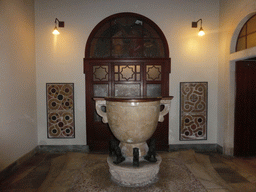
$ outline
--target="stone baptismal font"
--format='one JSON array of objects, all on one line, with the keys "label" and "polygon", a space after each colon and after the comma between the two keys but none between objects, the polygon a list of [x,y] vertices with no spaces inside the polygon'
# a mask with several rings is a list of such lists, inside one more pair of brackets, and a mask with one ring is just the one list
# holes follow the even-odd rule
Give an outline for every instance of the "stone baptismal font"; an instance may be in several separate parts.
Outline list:
[{"label": "stone baptismal font", "polygon": [[[121,185],[131,187],[135,187],[144,186],[156,182],[158,178],[157,175],[159,171],[161,160],[162,160],[160,156],[155,153],[155,140],[151,138],[149,145],[145,142],[150,139],[157,127],[158,122],[164,122],[164,117],[169,111],[172,96],[162,98],[160,97],[151,98],[147,97],[131,98],[125,97],[123,98],[117,97],[95,98],[96,104],[96,111],[102,118],[102,123],[108,123],[111,130],[114,135],[120,142],[119,145],[116,140],[110,141],[110,154],[107,160],[112,180]],[[102,111],[102,107],[106,107],[106,112]],[[165,106],[161,112],[160,109],[161,105]]]}]

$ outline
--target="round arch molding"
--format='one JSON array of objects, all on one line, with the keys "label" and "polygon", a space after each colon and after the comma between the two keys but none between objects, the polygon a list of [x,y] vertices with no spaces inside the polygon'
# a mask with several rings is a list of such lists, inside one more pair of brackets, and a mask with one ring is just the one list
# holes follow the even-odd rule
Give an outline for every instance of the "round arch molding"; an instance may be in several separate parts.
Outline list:
[{"label": "round arch molding", "polygon": [[127,12],[122,13],[118,13],[110,16],[106,18],[96,25],[90,34],[87,41],[86,45],[85,54],[85,58],[169,58],[169,50],[167,41],[161,29],[153,21],[146,17],[142,15],[135,13]]},{"label": "round arch molding", "polygon": [[230,49],[230,54],[235,53],[236,51],[237,39],[238,41],[239,34],[242,28],[245,24],[252,16],[256,14],[255,10],[254,12],[251,13],[247,15],[240,21],[235,29],[231,38]]},{"label": "round arch molding", "polygon": [[[97,114],[95,110],[95,104],[93,98],[98,97],[106,97],[110,96],[121,97],[143,97],[141,96],[152,97],[169,96],[169,74],[171,70],[168,45],[165,37],[161,29],[151,20],[141,15],[134,13],[126,12],[112,15],[106,18],[96,25],[90,34],[86,43],[84,63],[84,72],[86,75],[86,120],[87,142],[91,151],[107,151],[109,140],[115,139],[107,124],[102,123],[101,119]],[[159,123],[157,129],[152,137],[156,139],[156,146],[157,150],[169,150],[169,117],[166,116],[164,122]]]}]

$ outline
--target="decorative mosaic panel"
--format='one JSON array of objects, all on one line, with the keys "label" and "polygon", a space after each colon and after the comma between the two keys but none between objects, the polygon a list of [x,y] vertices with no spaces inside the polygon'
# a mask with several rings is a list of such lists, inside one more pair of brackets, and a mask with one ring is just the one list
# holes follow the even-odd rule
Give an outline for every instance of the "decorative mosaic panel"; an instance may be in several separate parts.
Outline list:
[{"label": "decorative mosaic panel", "polygon": [[208,90],[208,83],[206,82],[181,82],[180,85],[180,95],[181,99],[180,104],[180,140],[206,140],[207,138],[207,108],[208,102],[207,104]]},{"label": "decorative mosaic panel", "polygon": [[46,85],[47,103],[47,126],[48,138],[74,138],[75,136],[74,103],[74,84],[72,83],[47,83]]}]

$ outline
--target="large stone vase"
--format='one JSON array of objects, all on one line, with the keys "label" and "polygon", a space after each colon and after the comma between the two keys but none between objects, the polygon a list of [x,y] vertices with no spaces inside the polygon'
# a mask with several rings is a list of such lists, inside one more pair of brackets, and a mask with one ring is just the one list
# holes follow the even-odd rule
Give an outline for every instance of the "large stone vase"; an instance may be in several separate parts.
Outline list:
[{"label": "large stone vase", "polygon": [[[159,170],[159,166],[161,162],[161,158],[158,155],[158,163],[145,165],[139,168],[127,167],[127,163],[131,162],[133,157],[133,148],[139,148],[139,157],[142,162],[144,157],[148,151],[148,146],[146,142],[152,136],[156,129],[158,122],[164,122],[164,116],[169,112],[172,96],[163,98],[159,97],[151,98],[146,97],[136,98],[121,98],[115,97],[95,98],[96,104],[96,111],[102,118],[103,123],[108,123],[111,130],[114,135],[120,142],[119,146],[123,155],[126,159],[126,166],[112,164],[108,158],[108,161],[113,179],[122,184],[129,186],[140,186],[143,184],[153,181]],[[106,107],[106,112],[102,111],[102,107]],[[163,110],[159,111],[162,104],[164,106]],[[144,174],[137,174],[141,172]]]},{"label": "large stone vase", "polygon": [[[96,99],[96,111],[102,118],[103,123],[108,123],[111,130],[114,135],[120,142],[120,147],[122,152],[124,156],[129,157],[133,157],[133,148],[139,148],[140,157],[146,155],[148,148],[146,141],[152,136],[156,129],[158,121],[163,123],[164,117],[169,111],[171,98],[173,97],[169,97],[161,98],[162,97],[150,98],[123,98],[111,97]],[[160,105],[164,105],[164,109],[160,112]],[[106,112],[102,112],[102,107],[106,107]]]}]

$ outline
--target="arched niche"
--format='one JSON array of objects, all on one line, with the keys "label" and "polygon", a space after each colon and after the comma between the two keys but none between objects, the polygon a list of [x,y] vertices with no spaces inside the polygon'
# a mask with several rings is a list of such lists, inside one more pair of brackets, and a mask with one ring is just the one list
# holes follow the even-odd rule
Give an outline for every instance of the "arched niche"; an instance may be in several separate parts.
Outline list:
[{"label": "arched niche", "polygon": [[[116,96],[121,97],[136,97],[145,96],[150,97],[169,96],[169,84],[170,62],[168,45],[165,36],[159,27],[151,20],[139,14],[126,12],[112,15],[106,18],[96,25],[90,34],[86,43],[84,63],[84,72],[86,75],[86,118],[87,142],[91,150],[98,151],[103,150],[107,150],[109,140],[114,137],[109,129],[108,125],[101,122],[101,118],[96,114],[93,98],[98,97]],[[168,146],[169,128],[168,124],[169,120],[168,115],[163,123],[159,123],[156,131],[153,136],[157,141],[156,145],[158,150],[168,150]]]}]

